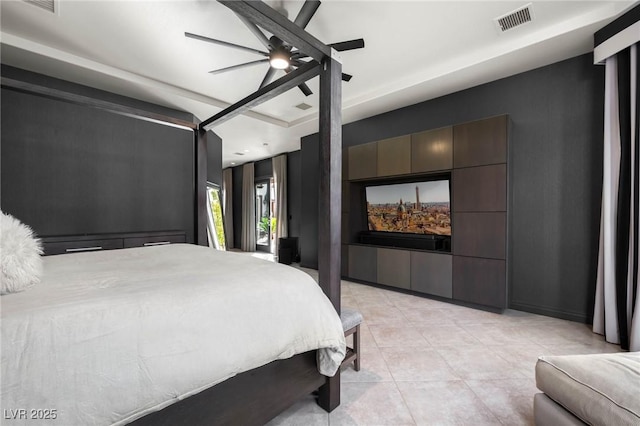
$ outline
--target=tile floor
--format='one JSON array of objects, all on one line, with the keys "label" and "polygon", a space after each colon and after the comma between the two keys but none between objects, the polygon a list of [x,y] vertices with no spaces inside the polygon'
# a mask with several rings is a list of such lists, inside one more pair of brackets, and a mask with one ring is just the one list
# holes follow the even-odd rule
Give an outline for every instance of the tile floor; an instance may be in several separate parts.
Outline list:
[{"label": "tile floor", "polygon": [[[350,282],[342,281],[342,305],[359,309],[365,318],[361,327],[362,363],[361,372],[355,372],[351,366],[343,370],[341,378],[341,405],[329,414],[317,406],[313,397],[309,396],[270,422],[268,426],[285,425],[517,425],[533,425],[532,400],[536,392],[534,370],[536,359],[540,355],[618,352],[620,347],[605,343],[601,336],[592,333],[587,325],[511,310],[500,315]],[[304,270],[316,278],[317,271]]]}]

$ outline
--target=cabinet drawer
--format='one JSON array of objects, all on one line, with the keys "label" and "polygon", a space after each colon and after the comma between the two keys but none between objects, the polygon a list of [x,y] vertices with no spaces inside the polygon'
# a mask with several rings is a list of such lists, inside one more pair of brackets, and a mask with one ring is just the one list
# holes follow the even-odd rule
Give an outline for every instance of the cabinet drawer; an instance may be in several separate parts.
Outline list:
[{"label": "cabinet drawer", "polygon": [[123,248],[123,243],[121,238],[115,238],[113,239],[100,239],[96,240],[68,241],[46,242],[42,244],[45,255],[65,254],[66,253],[83,252],[104,250],[117,249]]},{"label": "cabinet drawer", "polygon": [[124,238],[124,248],[140,247],[147,246],[163,245],[167,244],[178,243],[186,243],[186,236],[183,232],[182,234],[158,235],[154,236],[132,237],[128,238]]}]

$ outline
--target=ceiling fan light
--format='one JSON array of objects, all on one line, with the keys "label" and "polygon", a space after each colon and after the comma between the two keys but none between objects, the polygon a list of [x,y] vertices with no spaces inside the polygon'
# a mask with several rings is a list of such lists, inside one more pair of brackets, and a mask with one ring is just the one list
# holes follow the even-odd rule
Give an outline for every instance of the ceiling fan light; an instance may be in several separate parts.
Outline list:
[{"label": "ceiling fan light", "polygon": [[288,52],[281,50],[275,50],[270,53],[269,58],[270,66],[276,69],[287,69],[290,65],[290,56]]}]

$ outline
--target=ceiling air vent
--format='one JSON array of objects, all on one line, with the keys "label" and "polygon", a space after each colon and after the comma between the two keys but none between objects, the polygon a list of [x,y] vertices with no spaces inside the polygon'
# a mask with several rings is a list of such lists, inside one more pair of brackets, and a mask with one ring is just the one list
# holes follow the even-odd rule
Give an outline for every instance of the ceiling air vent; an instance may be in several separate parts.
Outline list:
[{"label": "ceiling air vent", "polygon": [[23,0],[24,2],[38,7],[52,13],[56,13],[56,6],[57,0]]},{"label": "ceiling air vent", "polygon": [[302,110],[307,110],[311,108],[312,108],[312,106],[308,104],[304,103],[302,103],[295,106],[295,107]]},{"label": "ceiling air vent", "polygon": [[494,19],[499,32],[502,33],[509,30],[527,23],[531,22],[533,18],[533,13],[531,3],[526,5],[513,11],[501,16]]}]

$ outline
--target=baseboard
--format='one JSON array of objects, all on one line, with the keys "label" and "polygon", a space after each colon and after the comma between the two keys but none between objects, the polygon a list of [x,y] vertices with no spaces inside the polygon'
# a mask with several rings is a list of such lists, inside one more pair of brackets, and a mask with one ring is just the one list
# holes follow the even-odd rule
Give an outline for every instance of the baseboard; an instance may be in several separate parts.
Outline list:
[{"label": "baseboard", "polygon": [[508,304],[510,309],[518,310],[556,318],[566,320],[588,324],[592,324],[594,317],[583,314],[574,312],[569,312],[547,307],[542,307],[519,302],[513,302],[513,301]]}]

